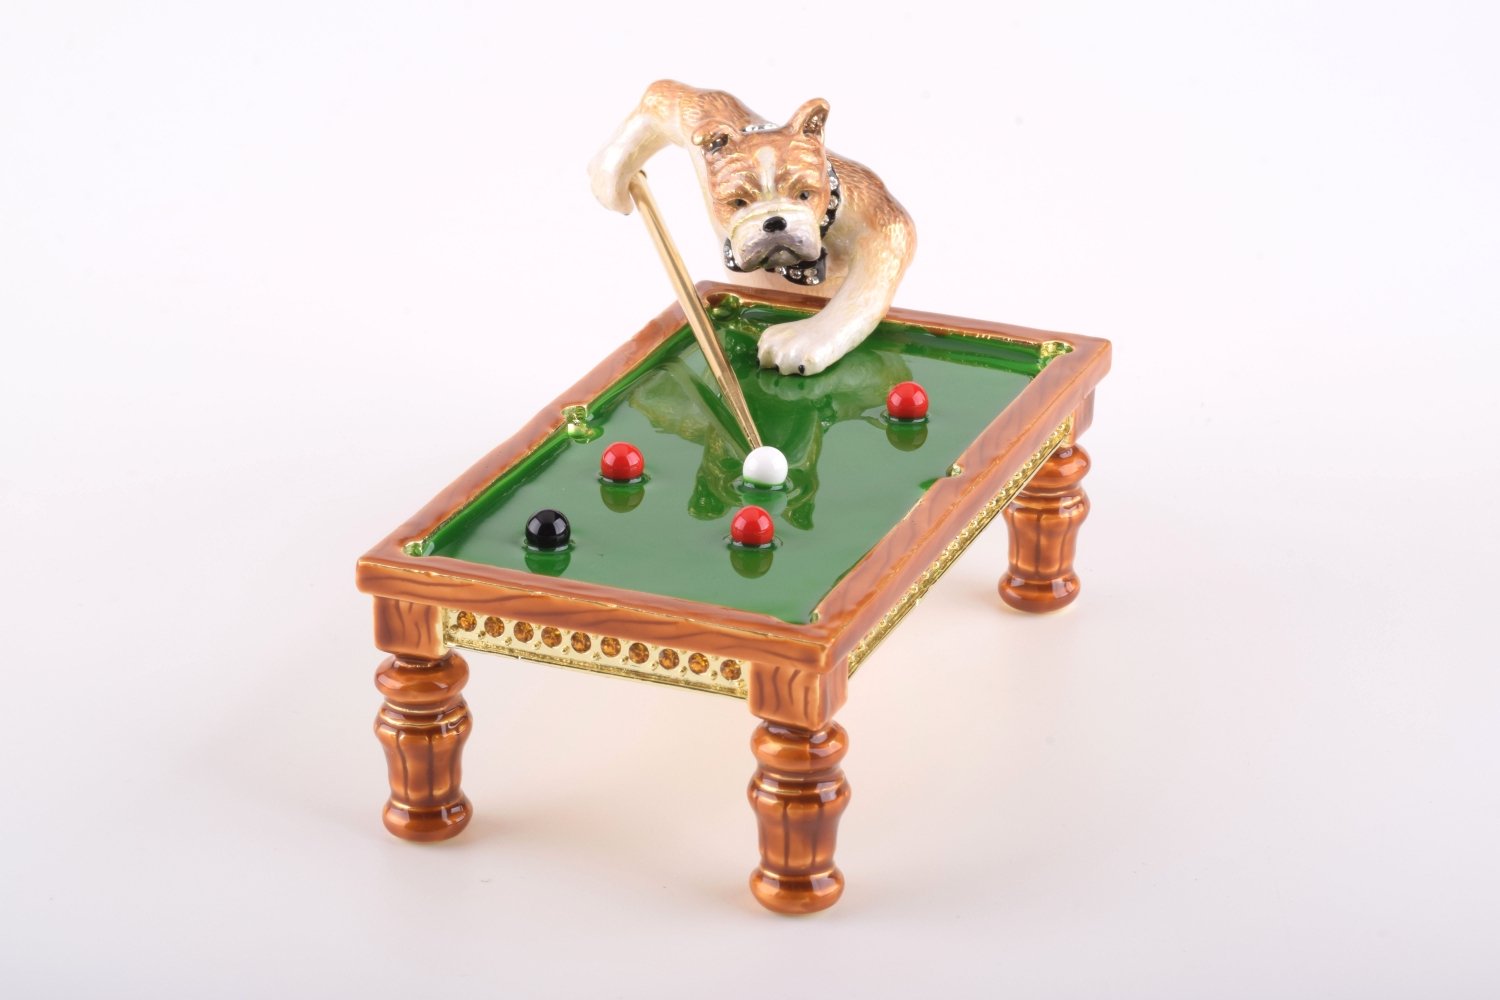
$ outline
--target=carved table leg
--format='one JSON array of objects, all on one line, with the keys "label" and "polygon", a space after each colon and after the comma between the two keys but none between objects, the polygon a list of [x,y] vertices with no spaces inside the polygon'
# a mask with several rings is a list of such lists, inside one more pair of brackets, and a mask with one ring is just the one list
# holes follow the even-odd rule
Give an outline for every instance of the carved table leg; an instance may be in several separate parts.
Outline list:
[{"label": "carved table leg", "polygon": [[839,765],[847,751],[847,732],[836,723],[811,731],[763,721],[752,736],[751,745],[759,766],[750,783],[747,794],[758,821],[761,862],[750,876],[750,887],[757,901],[773,911],[790,914],[814,912],[832,906],[842,894],[845,879],[833,862],[837,825],[849,799],[849,786]]},{"label": "carved table leg", "polygon": [[1085,451],[1076,444],[1057,449],[1003,513],[1010,528],[1010,564],[1008,574],[1000,580],[999,593],[1010,607],[1029,612],[1045,612],[1063,608],[1075,599],[1081,584],[1073,569],[1077,533],[1089,511],[1089,502],[1080,484],[1091,464]]},{"label": "carved table leg", "polygon": [[470,820],[471,805],[460,789],[462,748],[471,726],[468,708],[460,693],[469,676],[465,659],[451,652],[432,660],[390,656],[377,669],[375,684],[385,699],[375,721],[375,731],[387,755],[391,793],[382,816],[387,829],[400,838],[418,841],[443,840],[459,834]]}]

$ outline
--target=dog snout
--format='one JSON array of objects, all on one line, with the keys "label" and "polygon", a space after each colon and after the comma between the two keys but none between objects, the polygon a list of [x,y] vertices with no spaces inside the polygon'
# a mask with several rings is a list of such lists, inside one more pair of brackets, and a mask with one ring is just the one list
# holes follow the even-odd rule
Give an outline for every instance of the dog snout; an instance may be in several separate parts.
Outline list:
[{"label": "dog snout", "polygon": [[773,233],[785,231],[787,228],[787,222],[785,218],[778,215],[766,219],[762,227],[765,232]]}]

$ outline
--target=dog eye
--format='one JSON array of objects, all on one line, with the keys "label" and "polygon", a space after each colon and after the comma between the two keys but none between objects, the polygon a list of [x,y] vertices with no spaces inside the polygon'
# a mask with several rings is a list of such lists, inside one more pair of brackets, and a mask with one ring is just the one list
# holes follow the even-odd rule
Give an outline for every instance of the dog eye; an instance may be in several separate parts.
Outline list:
[{"label": "dog eye", "polygon": [[744,198],[735,198],[732,203],[733,207],[738,208],[744,208],[748,203]]},{"label": "dog eye", "polygon": [[809,200],[812,196],[812,192],[809,190],[802,190],[798,196],[800,200],[805,201]]}]

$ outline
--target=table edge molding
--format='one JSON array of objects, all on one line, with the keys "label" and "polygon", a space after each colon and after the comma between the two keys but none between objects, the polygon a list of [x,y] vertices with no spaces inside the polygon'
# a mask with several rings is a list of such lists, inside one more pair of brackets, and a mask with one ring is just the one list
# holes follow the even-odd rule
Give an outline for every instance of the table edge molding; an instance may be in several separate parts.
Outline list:
[{"label": "table edge molding", "polygon": [[926,593],[988,525],[1021,491],[1051,455],[1072,439],[1075,418],[1070,414],[1007,481],[1004,486],[959,532],[895,603],[855,645],[847,657],[848,673],[851,677],[874,650],[919,602]]}]

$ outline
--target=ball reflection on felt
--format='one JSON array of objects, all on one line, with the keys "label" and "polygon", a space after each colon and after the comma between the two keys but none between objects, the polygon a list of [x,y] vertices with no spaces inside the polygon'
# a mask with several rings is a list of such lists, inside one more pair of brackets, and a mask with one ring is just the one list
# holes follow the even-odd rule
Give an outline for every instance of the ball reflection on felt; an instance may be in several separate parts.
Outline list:
[{"label": "ball reflection on felt", "polygon": [[774,555],[774,548],[770,546],[752,547],[730,546],[730,562],[735,573],[744,578],[753,579],[764,576],[770,570]]},{"label": "ball reflection on felt", "polygon": [[617,483],[604,481],[599,484],[601,501],[606,508],[617,513],[627,513],[640,505],[645,495],[645,487],[640,483]]},{"label": "ball reflection on felt", "polygon": [[745,460],[742,473],[743,479],[749,484],[765,487],[776,487],[785,483],[788,473],[788,462],[782,452],[772,446],[762,446],[751,451]]}]

